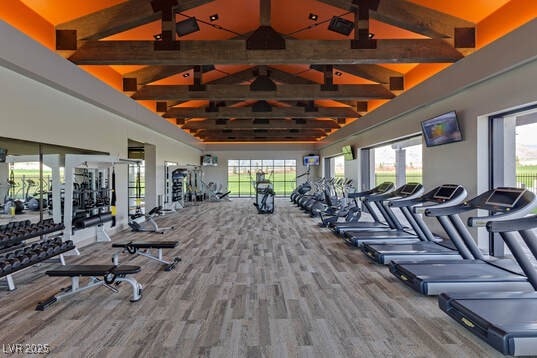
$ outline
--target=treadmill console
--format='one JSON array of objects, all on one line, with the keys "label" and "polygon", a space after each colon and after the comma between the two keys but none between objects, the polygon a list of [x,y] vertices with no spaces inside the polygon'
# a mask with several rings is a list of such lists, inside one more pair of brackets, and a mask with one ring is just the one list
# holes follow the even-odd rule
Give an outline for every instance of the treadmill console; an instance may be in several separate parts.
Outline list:
[{"label": "treadmill console", "polygon": [[490,205],[496,207],[500,207],[506,210],[513,208],[526,191],[526,189],[516,188],[496,188],[490,195],[486,200],[484,204]]},{"label": "treadmill console", "polygon": [[391,189],[393,187],[393,183],[389,182],[384,182],[377,186],[376,191],[379,193],[384,193]]},{"label": "treadmill console", "polygon": [[433,199],[445,201],[450,200],[454,195],[460,187],[460,185],[455,185],[447,184],[439,187],[433,196]]},{"label": "treadmill console", "polygon": [[420,183],[408,183],[403,186],[402,186],[400,190],[399,189],[400,194],[407,195],[411,195],[417,192],[422,187]]}]

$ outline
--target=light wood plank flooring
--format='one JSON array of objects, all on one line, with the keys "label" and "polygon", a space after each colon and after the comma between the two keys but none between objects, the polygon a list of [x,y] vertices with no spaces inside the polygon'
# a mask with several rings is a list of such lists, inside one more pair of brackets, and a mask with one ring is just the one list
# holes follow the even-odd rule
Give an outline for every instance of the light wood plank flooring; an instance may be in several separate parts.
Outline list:
[{"label": "light wood plank flooring", "polygon": [[[437,298],[422,297],[405,287],[383,267],[370,263],[360,251],[351,249],[328,230],[319,228],[316,220],[311,219],[284,199],[276,200],[276,212],[272,215],[258,215],[251,200],[235,199],[231,202],[204,203],[158,219],[161,225],[176,225],[178,229],[165,235],[124,232],[114,236],[112,240],[177,239],[181,245],[168,256],[180,255],[183,260],[172,273],[162,271],[159,264],[141,257],[121,256],[121,263],[142,265],[144,269],[135,277],[144,285],[143,298],[139,303],[129,303],[130,286],[122,284],[117,295],[104,288],[96,288],[57,304],[44,312],[34,311],[36,303],[69,284],[69,280],[46,277],[43,273],[51,264],[35,267],[14,275],[18,289],[14,292],[0,291],[0,345],[19,343],[50,344],[53,356],[68,357],[348,357],[495,357],[499,354],[458,325],[437,308]],[[68,263],[109,263],[113,252],[108,243],[98,243],[82,249],[80,257],[68,257]]]}]

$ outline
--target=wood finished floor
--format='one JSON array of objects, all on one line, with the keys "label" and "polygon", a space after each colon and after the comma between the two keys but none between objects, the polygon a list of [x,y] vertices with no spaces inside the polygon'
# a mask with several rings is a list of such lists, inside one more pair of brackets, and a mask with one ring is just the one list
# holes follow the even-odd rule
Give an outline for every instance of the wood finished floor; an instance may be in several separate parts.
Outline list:
[{"label": "wood finished floor", "polygon": [[[121,256],[121,263],[138,264],[144,268],[136,277],[144,287],[142,301],[129,303],[130,285],[122,284],[117,295],[104,288],[93,289],[59,303],[44,312],[34,311],[36,303],[69,284],[69,280],[46,277],[42,272],[52,264],[32,268],[15,275],[17,291],[0,291],[0,345],[19,343],[50,344],[53,356],[68,357],[340,357],[495,357],[499,354],[458,325],[438,309],[436,298],[422,297],[400,284],[384,267],[370,263],[362,253],[345,245],[329,231],[317,227],[317,222],[306,216],[285,199],[277,200],[274,215],[257,215],[251,200],[235,199],[231,202],[205,203],[159,219],[161,225],[173,224],[180,228],[165,235],[123,232],[114,236],[112,240],[175,239],[181,241],[178,249],[170,252],[169,256],[180,255],[183,260],[172,273],[162,271],[159,264],[141,257]],[[81,249],[81,257],[68,257],[68,263],[109,263],[113,252],[106,242]]]}]

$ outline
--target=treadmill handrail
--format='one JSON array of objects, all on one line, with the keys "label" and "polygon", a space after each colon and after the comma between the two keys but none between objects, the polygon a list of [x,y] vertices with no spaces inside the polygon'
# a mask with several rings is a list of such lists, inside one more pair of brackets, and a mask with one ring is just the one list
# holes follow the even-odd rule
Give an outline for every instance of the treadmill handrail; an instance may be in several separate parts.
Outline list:
[{"label": "treadmill handrail", "polygon": [[431,217],[446,216],[458,214],[469,211],[476,210],[465,202],[464,203],[452,206],[445,207],[441,207],[427,208],[424,213],[427,217]]},{"label": "treadmill handrail", "polygon": [[528,214],[534,209],[537,204],[537,200],[533,200],[533,201],[521,209],[510,212],[507,212],[500,214],[484,216],[483,217],[477,216],[468,218],[468,226],[473,227],[485,227],[488,222],[502,221],[505,220],[517,219],[523,217]]},{"label": "treadmill handrail", "polygon": [[516,231],[530,230],[536,228],[537,228],[537,215],[515,219],[498,221],[490,221],[486,223],[486,227],[488,231],[494,233]]},{"label": "treadmill handrail", "polygon": [[[375,195],[379,193],[378,188],[382,185],[379,185],[375,187],[364,191],[351,193],[347,194],[347,197],[351,199],[354,198],[360,198],[371,195]],[[386,193],[392,190],[394,187],[393,183],[389,183],[392,185],[385,191],[381,193]]]},{"label": "treadmill handrail", "polygon": [[383,201],[394,198],[402,197],[401,193],[396,190],[383,194],[373,195],[365,198],[363,199],[371,202],[375,202]]},{"label": "treadmill handrail", "polygon": [[415,201],[420,199],[423,195],[423,191],[424,191],[423,187],[422,187],[413,194],[410,195],[405,197],[397,198],[392,199],[388,200],[388,205],[391,207],[407,207],[414,204],[405,204],[406,201],[411,202],[411,203]]},{"label": "treadmill handrail", "polygon": [[424,213],[427,209],[431,208],[437,209],[446,208],[458,205],[462,203],[466,198],[468,194],[467,190],[464,187],[460,186],[459,187],[461,190],[459,194],[452,198],[443,202],[439,203],[435,203],[431,202],[431,205],[414,206],[412,211],[416,214],[420,214]]}]

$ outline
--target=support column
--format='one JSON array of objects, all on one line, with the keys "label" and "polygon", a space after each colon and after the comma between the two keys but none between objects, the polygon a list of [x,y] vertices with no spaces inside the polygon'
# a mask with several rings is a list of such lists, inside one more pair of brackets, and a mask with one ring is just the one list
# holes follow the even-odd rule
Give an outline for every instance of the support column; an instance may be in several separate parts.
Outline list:
[{"label": "support column", "polygon": [[395,159],[396,181],[396,187],[400,187],[406,183],[406,150],[404,149],[396,149],[395,152]]},{"label": "support column", "polygon": [[3,203],[5,198],[8,193],[9,189],[8,181],[9,177],[9,163],[0,163],[0,197],[1,203]]},{"label": "support column", "polygon": [[155,145],[144,143],[145,176],[145,207],[146,211],[150,210],[158,204],[157,197],[157,168],[156,147]]}]

